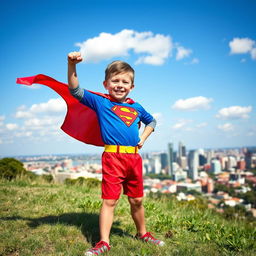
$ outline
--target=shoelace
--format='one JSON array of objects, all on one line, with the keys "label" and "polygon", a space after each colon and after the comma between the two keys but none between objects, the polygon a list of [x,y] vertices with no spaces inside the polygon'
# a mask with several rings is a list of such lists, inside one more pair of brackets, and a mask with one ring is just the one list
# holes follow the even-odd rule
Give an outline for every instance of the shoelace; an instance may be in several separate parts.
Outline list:
[{"label": "shoelace", "polygon": [[158,244],[162,242],[154,237],[153,236],[151,232],[147,232],[143,237],[142,239],[147,242],[152,242],[156,244]]},{"label": "shoelace", "polygon": [[154,238],[151,232],[147,232],[144,236],[144,238],[151,238],[153,240],[158,240]]},{"label": "shoelace", "polygon": [[99,242],[95,245],[96,246],[92,248],[88,251],[94,252],[98,252],[98,251],[102,253],[105,251],[104,245],[107,249],[108,248],[106,244],[102,241],[101,241]]}]

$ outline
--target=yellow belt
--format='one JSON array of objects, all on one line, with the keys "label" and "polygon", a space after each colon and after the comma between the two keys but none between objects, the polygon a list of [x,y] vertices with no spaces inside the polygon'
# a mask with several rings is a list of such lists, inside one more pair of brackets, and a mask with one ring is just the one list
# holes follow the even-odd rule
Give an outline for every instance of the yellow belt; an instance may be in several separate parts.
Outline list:
[{"label": "yellow belt", "polygon": [[105,152],[118,153],[129,153],[133,154],[138,153],[138,147],[136,146],[137,147],[130,146],[114,145],[105,145],[105,150],[104,150]]}]

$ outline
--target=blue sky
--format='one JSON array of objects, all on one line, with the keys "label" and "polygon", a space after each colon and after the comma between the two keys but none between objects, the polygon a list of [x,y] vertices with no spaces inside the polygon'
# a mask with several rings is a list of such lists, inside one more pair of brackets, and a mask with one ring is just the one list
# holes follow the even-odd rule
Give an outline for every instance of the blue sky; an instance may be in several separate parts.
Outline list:
[{"label": "blue sky", "polygon": [[135,89],[130,96],[141,104],[158,119],[158,128],[145,144],[143,151],[165,150],[168,142],[173,142],[176,147],[180,140],[189,148],[209,148],[255,146],[256,142],[256,106],[255,101],[256,89],[256,0],[209,0],[149,1],[144,0],[118,1],[84,1],[80,0],[66,1],[51,0],[39,1],[3,0],[1,4],[0,16],[1,22],[1,43],[0,145],[0,156],[13,155],[67,153],[99,153],[101,149],[74,140],[60,130],[65,114],[65,105],[56,93],[46,87],[41,86],[29,87],[15,84],[16,77],[32,76],[41,73],[51,76],[59,81],[66,82],[66,56],[71,51],[82,51],[86,62],[77,65],[80,86],[91,90],[104,92],[102,84],[106,65],[113,60],[119,59],[129,62],[136,70]]}]

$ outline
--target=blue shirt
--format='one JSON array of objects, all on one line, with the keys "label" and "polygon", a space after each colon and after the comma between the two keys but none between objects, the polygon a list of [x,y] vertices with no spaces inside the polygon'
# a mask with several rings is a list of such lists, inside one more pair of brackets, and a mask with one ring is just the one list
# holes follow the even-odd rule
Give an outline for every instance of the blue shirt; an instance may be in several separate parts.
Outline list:
[{"label": "blue shirt", "polygon": [[153,116],[146,111],[139,103],[128,104],[128,103],[113,102],[108,99],[90,92],[84,89],[84,95],[80,102],[88,107],[92,109],[96,112],[100,126],[103,142],[107,145],[117,145],[132,146],[136,146],[140,140],[139,135],[139,122],[142,121],[146,125],[153,121]]}]

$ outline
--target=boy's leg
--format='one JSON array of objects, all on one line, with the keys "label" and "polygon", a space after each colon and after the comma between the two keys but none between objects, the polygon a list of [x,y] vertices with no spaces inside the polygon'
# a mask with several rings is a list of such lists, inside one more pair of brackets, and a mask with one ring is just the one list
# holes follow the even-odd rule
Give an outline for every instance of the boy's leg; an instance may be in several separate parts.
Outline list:
[{"label": "boy's leg", "polygon": [[100,240],[103,241],[107,242],[109,245],[109,239],[111,227],[113,222],[114,212],[115,207],[117,204],[118,200],[112,199],[103,199],[102,207],[101,207],[99,220],[100,234]]},{"label": "boy's leg", "polygon": [[137,233],[140,236],[142,236],[147,233],[146,232],[145,220],[144,213],[144,208],[142,202],[143,197],[136,198],[128,197],[128,200],[130,204],[131,208],[131,214],[135,224],[136,225]]},{"label": "boy's leg", "polygon": [[144,212],[144,208],[142,202],[142,197],[138,198],[127,197],[131,206],[131,214],[135,223],[137,231],[137,235],[136,236],[137,238],[143,240],[141,241],[152,243],[156,245],[163,246],[165,243],[162,241],[153,237],[151,233],[146,231],[145,222]]},{"label": "boy's leg", "polygon": [[110,232],[113,221],[114,211],[116,205],[118,201],[119,200],[113,199],[103,199],[102,207],[101,207],[99,220],[100,230],[100,240],[94,247],[87,250],[84,255],[86,256],[101,255],[110,250],[109,239]]}]

